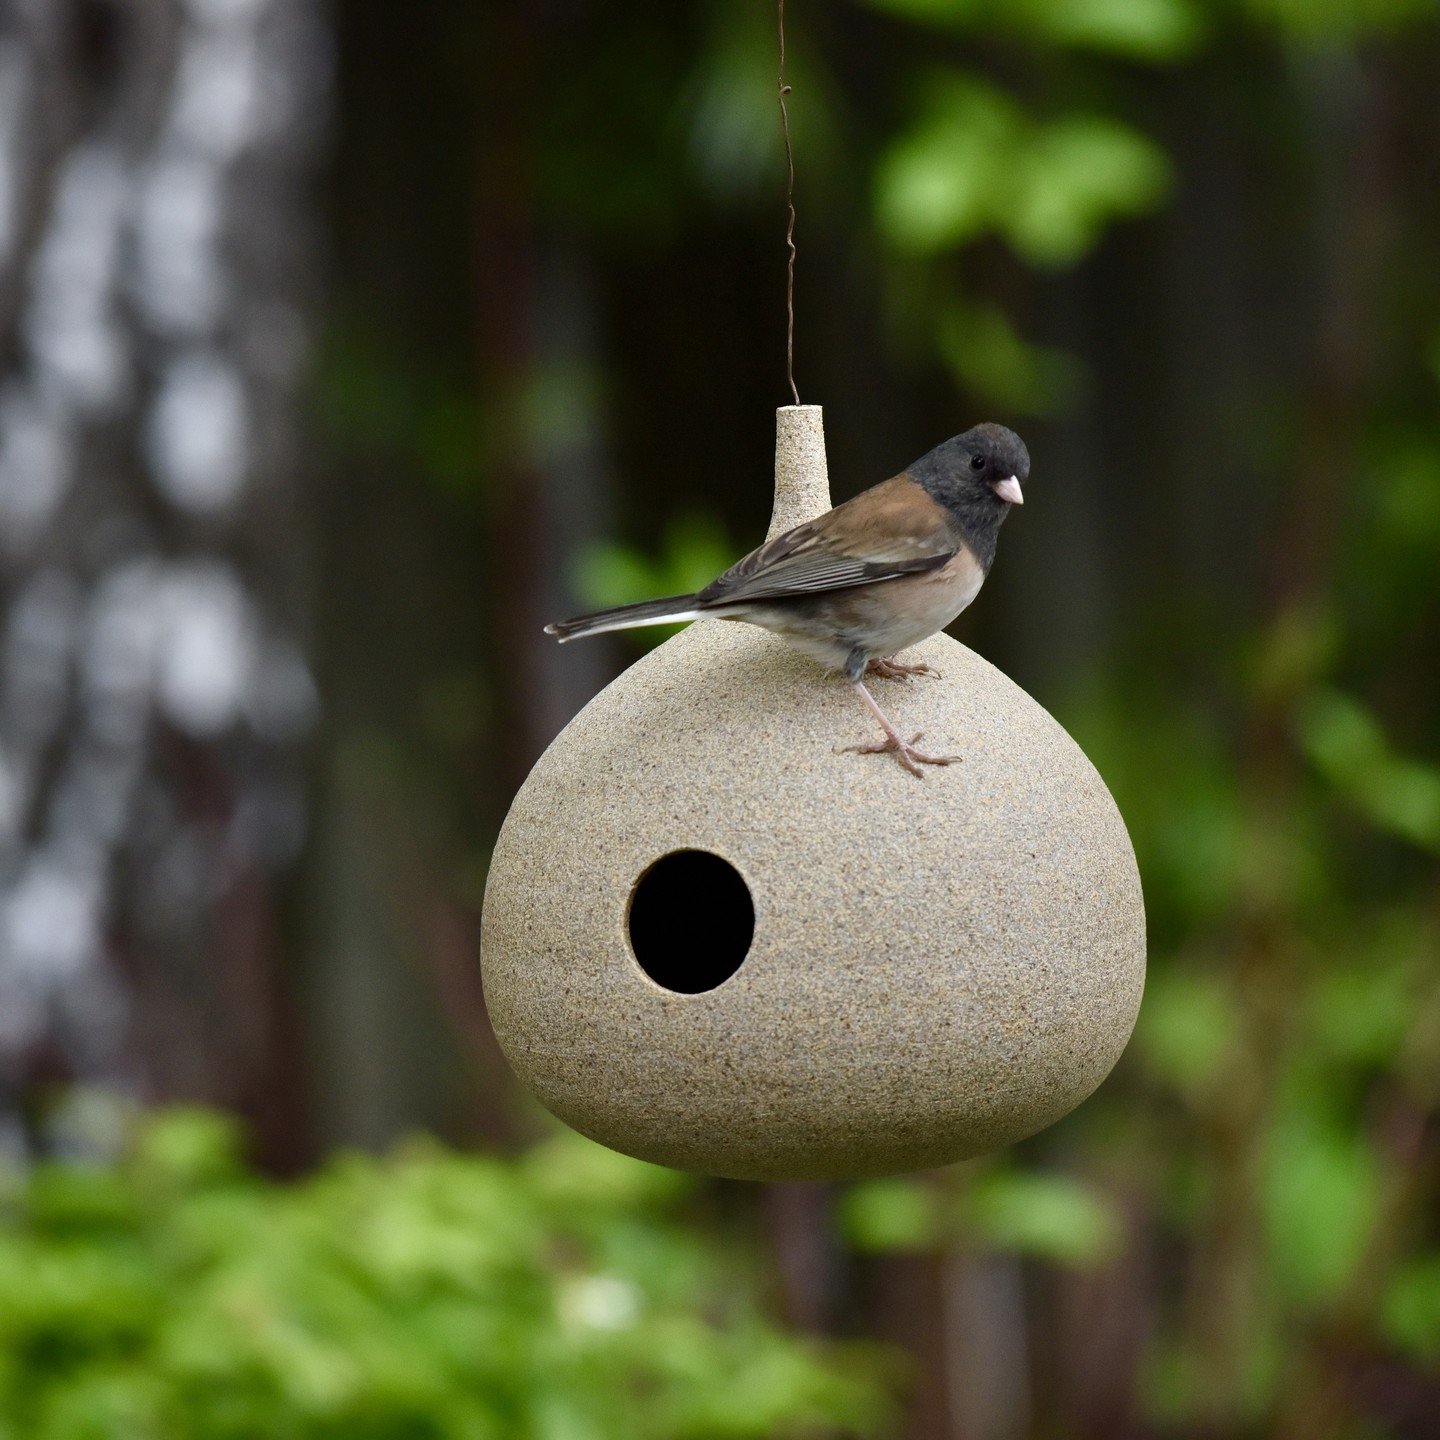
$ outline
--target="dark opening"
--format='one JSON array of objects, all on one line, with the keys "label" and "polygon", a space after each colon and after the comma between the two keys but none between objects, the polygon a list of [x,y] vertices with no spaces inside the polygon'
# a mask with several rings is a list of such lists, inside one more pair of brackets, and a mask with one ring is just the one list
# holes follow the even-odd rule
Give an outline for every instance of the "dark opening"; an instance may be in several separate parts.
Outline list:
[{"label": "dark opening", "polygon": [[748,887],[738,871],[721,857],[702,850],[681,850],[662,857],[640,876],[631,895],[627,925],[633,953],[646,974],[660,986],[679,993],[694,994],[714,989],[735,974],[747,955],[754,933],[754,907]]}]

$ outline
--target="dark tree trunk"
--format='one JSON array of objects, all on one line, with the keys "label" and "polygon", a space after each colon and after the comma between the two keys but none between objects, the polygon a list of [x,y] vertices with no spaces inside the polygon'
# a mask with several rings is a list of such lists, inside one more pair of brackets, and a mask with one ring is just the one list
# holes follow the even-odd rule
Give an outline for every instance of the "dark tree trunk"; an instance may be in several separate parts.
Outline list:
[{"label": "dark tree trunk", "polygon": [[275,880],[295,854],[306,825],[296,755],[318,707],[299,637],[296,559],[303,552],[296,400],[307,353],[313,243],[307,188],[324,119],[328,50],[312,1],[47,0],[0,10],[0,327],[0,574],[5,610],[0,669],[0,1060],[11,1106],[22,1111],[45,1079],[121,1080],[146,1097],[201,1097],[263,1116],[272,1157],[287,1149],[297,1107],[282,1016]]}]

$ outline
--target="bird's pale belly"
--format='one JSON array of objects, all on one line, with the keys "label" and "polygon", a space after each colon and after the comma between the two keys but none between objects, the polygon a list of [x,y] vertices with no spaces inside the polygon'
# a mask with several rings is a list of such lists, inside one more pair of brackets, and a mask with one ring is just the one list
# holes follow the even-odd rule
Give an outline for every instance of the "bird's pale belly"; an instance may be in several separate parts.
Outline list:
[{"label": "bird's pale belly", "polygon": [[972,602],[986,577],[979,563],[965,550],[934,571],[767,606],[757,605],[733,616],[768,628],[829,668],[842,668],[857,649],[867,658],[892,656],[942,630]]}]

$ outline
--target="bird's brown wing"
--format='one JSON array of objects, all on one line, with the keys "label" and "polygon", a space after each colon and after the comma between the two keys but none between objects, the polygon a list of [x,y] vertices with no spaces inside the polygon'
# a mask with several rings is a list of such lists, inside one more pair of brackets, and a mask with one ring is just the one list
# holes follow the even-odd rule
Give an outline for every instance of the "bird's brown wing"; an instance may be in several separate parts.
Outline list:
[{"label": "bird's brown wing", "polygon": [[904,473],[779,536],[751,552],[700,592],[698,599],[705,607],[799,596],[866,584],[940,568],[961,546],[945,510]]}]

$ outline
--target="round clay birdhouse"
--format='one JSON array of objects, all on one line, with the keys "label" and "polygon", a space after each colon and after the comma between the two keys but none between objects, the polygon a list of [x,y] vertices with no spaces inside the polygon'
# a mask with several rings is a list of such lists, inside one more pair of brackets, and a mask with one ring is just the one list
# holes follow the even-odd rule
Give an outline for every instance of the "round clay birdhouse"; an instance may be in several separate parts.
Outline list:
[{"label": "round clay birdhouse", "polygon": [[[765,630],[704,618],[646,655],[588,704],[543,754],[516,797],[495,847],[483,908],[482,959],[486,1001],[498,1041],[523,1083],[560,1119],[601,1143],[652,1162],[741,1179],[830,1179],[898,1172],[956,1161],[1018,1141],[1063,1116],[1097,1088],[1123,1051],[1136,1017],[1144,980],[1145,934],[1140,881],[1125,825],[1101,778],[1062,727],[1004,674],[944,634],[906,653],[941,675],[875,683],[897,727],[963,759],[917,780],[889,756],[843,753],[840,747],[874,737],[850,688]],[[830,508],[820,409],[802,405],[778,411],[774,535]]]}]

